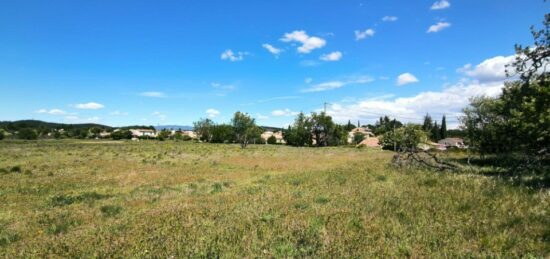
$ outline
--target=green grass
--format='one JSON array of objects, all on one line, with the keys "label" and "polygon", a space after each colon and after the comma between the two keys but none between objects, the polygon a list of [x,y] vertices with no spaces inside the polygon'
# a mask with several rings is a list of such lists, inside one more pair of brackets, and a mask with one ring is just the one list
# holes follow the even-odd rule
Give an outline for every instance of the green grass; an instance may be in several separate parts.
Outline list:
[{"label": "green grass", "polygon": [[501,179],[474,174],[454,174],[415,170],[400,171],[390,166],[392,152],[346,148],[294,148],[283,146],[253,145],[243,151],[237,145],[212,145],[164,141],[114,142],[62,140],[64,141],[0,142],[0,257],[153,257],[157,258],[204,257],[320,257],[325,258],[358,257],[546,257],[550,255],[550,192],[546,189],[538,189],[515,185]]}]

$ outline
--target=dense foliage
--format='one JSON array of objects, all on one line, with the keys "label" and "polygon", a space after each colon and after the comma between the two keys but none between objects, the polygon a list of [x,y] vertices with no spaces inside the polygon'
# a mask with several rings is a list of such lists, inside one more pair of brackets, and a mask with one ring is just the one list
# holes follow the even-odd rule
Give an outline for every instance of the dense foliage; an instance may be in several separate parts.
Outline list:
[{"label": "dense foliage", "polygon": [[531,30],[535,41],[534,46],[526,47],[516,46],[516,61],[508,67],[507,74],[511,76],[518,73],[520,80],[506,83],[501,95],[495,98],[479,97],[472,100],[470,106],[464,109],[464,115],[461,119],[462,126],[465,130],[470,145],[482,155],[489,153],[500,153],[519,152],[525,154],[528,161],[532,158],[546,158],[550,152],[550,87],[549,83],[550,73],[545,69],[549,65],[550,49],[550,15],[546,14],[544,23],[544,27],[541,31]]}]

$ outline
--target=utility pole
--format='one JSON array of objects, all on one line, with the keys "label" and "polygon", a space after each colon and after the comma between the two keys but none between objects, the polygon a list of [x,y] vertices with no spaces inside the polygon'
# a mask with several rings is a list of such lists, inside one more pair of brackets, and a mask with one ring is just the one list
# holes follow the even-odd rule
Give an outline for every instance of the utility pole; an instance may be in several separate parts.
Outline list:
[{"label": "utility pole", "polygon": [[324,102],[324,112],[326,115],[326,111],[327,105],[329,103],[326,102]]}]

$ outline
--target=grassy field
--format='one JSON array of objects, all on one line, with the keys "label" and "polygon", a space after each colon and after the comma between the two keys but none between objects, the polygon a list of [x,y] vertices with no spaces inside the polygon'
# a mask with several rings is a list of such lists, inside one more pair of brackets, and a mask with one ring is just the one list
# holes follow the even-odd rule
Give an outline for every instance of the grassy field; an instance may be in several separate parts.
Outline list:
[{"label": "grassy field", "polygon": [[392,152],[349,148],[294,148],[282,146],[253,145],[243,151],[237,145],[223,145],[169,142],[68,141],[0,142],[0,257],[143,257],[166,258],[195,257],[320,257],[325,258],[358,257],[487,257],[550,256],[550,191],[543,189],[533,189],[513,185],[495,178],[477,175],[440,173],[412,170],[396,170],[389,165]]}]

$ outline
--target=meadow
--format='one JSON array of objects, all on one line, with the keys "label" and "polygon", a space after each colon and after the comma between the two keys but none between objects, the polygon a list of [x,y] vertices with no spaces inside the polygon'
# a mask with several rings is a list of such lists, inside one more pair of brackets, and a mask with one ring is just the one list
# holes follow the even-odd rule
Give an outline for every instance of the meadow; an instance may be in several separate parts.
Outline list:
[{"label": "meadow", "polygon": [[113,257],[173,258],[306,257],[336,258],[347,257],[550,257],[550,194],[549,190],[518,186],[497,178],[465,173],[446,173],[409,169],[397,169],[389,165],[393,152],[342,147],[326,148],[300,148],[272,145],[252,145],[245,149],[232,145],[166,141],[145,141],[137,142],[60,140],[56,141],[0,141],[0,258]]}]

